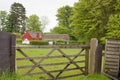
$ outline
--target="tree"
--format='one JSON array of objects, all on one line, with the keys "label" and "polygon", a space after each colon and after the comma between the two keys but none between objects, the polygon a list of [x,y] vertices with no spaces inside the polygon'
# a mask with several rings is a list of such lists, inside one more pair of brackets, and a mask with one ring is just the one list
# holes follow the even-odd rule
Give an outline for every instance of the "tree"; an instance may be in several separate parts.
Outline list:
[{"label": "tree", "polygon": [[8,15],[6,11],[0,11],[0,31],[4,31],[5,27],[6,27],[7,15]]},{"label": "tree", "polygon": [[107,30],[106,37],[109,38],[120,38],[120,14],[113,14],[115,15],[111,15],[109,21],[109,23],[107,25]]},{"label": "tree", "polygon": [[42,32],[44,32],[44,30],[46,27],[47,24],[48,26],[49,21],[47,17],[46,16],[42,16],[41,19],[42,28]]},{"label": "tree", "polygon": [[13,3],[11,6],[10,15],[9,19],[10,18],[9,20],[11,21],[9,21],[11,25],[14,29],[14,32],[19,32],[23,33],[25,29],[25,25],[26,21],[25,23],[26,19],[26,14],[25,16],[26,12],[26,11],[23,5],[19,3]]},{"label": "tree", "polygon": [[116,0],[116,2],[114,14],[111,15],[109,19],[109,21],[107,25],[107,32],[105,37],[108,38],[120,38],[120,30],[119,32],[120,28],[120,0]]},{"label": "tree", "polygon": [[36,31],[42,32],[41,23],[38,16],[36,15],[32,15],[28,17],[30,18],[27,19],[27,28],[31,31],[38,32]]},{"label": "tree", "polygon": [[53,33],[65,34],[69,34],[70,38],[73,39],[75,38],[73,38],[74,34],[72,32],[73,29],[70,25],[71,21],[72,23],[71,16],[73,15],[72,12],[72,7],[71,7],[67,5],[65,6],[64,6],[58,9],[57,15],[56,15],[58,23],[59,24],[50,31]]},{"label": "tree", "polygon": [[12,32],[10,33],[15,32],[15,27],[16,29],[15,25],[14,27],[15,21],[13,21],[13,16],[15,15],[9,14],[8,14],[6,23],[6,27],[5,27],[4,31],[8,32]]},{"label": "tree", "polygon": [[70,17],[72,14],[72,7],[71,7],[67,5],[65,6],[64,6],[58,9],[58,12],[56,16],[58,21],[58,25],[65,27],[69,29],[70,29],[70,21],[71,23]]},{"label": "tree", "polygon": [[52,33],[56,33],[63,34],[68,34],[69,30],[65,27],[58,26],[57,28],[57,26],[52,29],[51,30]]},{"label": "tree", "polygon": [[79,2],[74,5],[73,12],[72,21],[71,26],[74,27],[74,32],[77,36],[79,40],[84,40],[85,42],[90,40],[91,38],[95,37],[99,39],[99,40],[103,37],[105,36],[106,30],[106,26],[108,23],[110,15],[114,14],[115,12],[115,10],[116,0],[80,0]]}]

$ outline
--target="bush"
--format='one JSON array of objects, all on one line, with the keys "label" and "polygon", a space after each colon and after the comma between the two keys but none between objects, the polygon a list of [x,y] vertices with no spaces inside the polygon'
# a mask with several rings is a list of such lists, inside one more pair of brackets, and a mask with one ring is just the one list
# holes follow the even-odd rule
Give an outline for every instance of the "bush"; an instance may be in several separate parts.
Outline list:
[{"label": "bush", "polygon": [[22,34],[20,33],[12,33],[15,34],[17,39],[21,38]]},{"label": "bush", "polygon": [[18,44],[22,44],[22,40],[21,39],[17,39],[16,42]]},{"label": "bush", "polygon": [[53,43],[56,45],[63,45],[67,44],[67,41],[61,40],[57,40]]},{"label": "bush", "polygon": [[38,40],[32,40],[31,42],[30,40],[30,45],[48,45],[48,41]]},{"label": "bush", "polygon": [[78,45],[83,43],[75,41],[74,41],[70,41],[69,44],[72,45]]}]

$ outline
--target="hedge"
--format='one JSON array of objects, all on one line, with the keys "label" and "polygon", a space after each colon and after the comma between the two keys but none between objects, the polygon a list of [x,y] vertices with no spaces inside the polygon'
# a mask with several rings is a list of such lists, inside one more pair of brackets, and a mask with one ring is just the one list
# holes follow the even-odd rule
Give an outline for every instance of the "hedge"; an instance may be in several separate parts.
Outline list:
[{"label": "hedge", "polygon": [[46,41],[40,40],[42,41],[36,40],[31,40],[30,43],[30,45],[48,45],[48,41]]},{"label": "hedge", "polygon": [[20,39],[16,39],[16,43],[18,44],[22,44],[22,40]]},{"label": "hedge", "polygon": [[67,43],[67,41],[61,40],[58,40],[54,41],[54,44],[57,45],[66,45]]}]

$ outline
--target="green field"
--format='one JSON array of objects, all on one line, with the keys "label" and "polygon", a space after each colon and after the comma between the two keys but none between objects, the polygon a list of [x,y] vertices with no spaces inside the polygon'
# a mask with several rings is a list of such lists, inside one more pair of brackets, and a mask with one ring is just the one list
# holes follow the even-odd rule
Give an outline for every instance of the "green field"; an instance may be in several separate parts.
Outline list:
[{"label": "green field", "polygon": [[[43,57],[47,55],[52,49],[23,49],[24,52],[30,57],[34,57],[38,56],[36,57],[40,56],[38,57]],[[65,63],[70,61],[66,58],[64,57],[62,58],[55,58],[51,59],[53,58],[47,59],[46,59],[40,64],[47,64],[60,63],[65,62]],[[42,66],[48,71],[57,70],[62,70],[65,66],[67,64],[63,64],[63,65],[46,66]],[[78,49],[63,49],[65,50],[61,50],[63,51],[68,55],[74,55],[80,52],[82,50]],[[33,65],[33,63],[32,63],[28,60],[20,60],[16,62],[18,63],[17,64],[18,68],[20,66],[24,66]],[[80,73],[80,71],[78,70],[73,70],[71,71],[66,71],[61,74],[61,76],[62,76],[68,75],[68,72],[70,76],[71,75],[75,73]],[[29,68],[23,68],[25,69],[20,69],[16,70],[19,72],[17,73],[24,74],[29,70],[31,69]],[[49,56],[62,56],[62,54],[56,50]],[[41,72],[41,71],[40,69],[36,67],[32,72],[33,73],[37,72]],[[79,57],[75,59],[75,61],[84,60],[86,59],[82,56],[83,57]],[[41,75],[38,77],[43,78],[49,78],[49,76],[47,75]],[[17,57],[21,58],[19,57],[25,57],[23,56],[18,52],[17,53]],[[72,63],[68,68],[76,68],[76,65],[75,67]],[[85,63],[79,63],[78,64],[82,66],[80,67],[84,67]],[[56,76],[58,73],[57,71],[56,73],[52,73],[52,75]],[[39,60],[40,59],[35,59],[35,63],[36,61],[38,64]],[[39,75],[38,73],[37,77]],[[71,59],[73,58],[72,56]]]},{"label": "green field", "polygon": [[[43,80],[47,78],[49,78],[49,76],[47,75],[39,75],[41,74],[30,76],[23,76],[23,74],[24,74],[29,70],[32,68],[25,68],[23,69],[17,69],[17,73],[15,74],[6,74],[6,73],[1,76],[0,75],[0,80]],[[108,78],[103,75],[97,74],[92,75],[84,76],[84,75],[73,77],[62,79],[58,79],[61,80],[109,80]],[[38,56],[42,57],[47,55],[49,51],[50,53],[51,49],[21,49],[30,57],[37,57],[35,56],[39,57]],[[69,60],[65,58],[55,58],[51,59],[46,59],[40,64],[46,64],[60,62],[58,63],[63,62],[69,62]],[[74,55],[80,52],[80,49],[61,49],[68,55]],[[63,69],[66,64],[62,65],[52,66],[44,66],[45,69],[49,71],[50,70],[54,70]],[[19,66],[34,65],[28,60],[17,60],[17,64],[18,68]],[[74,70],[72,71],[66,71],[61,74],[60,77],[63,76],[74,74],[79,73],[81,72],[78,70]],[[60,53],[56,50],[49,56],[61,56],[61,53]],[[17,52],[16,57],[19,58],[24,58],[24,56],[20,54],[17,50],[16,54]],[[83,56],[76,58],[74,61],[84,60],[85,59],[84,56]],[[35,68],[32,72],[32,73],[42,71],[38,68]],[[75,68],[76,66],[75,67],[72,63],[68,68]],[[85,65],[84,63],[76,63],[79,64],[81,67]],[[35,62],[39,62],[39,59],[35,59]],[[58,73],[53,73],[51,74],[55,76]],[[81,53],[84,54],[84,51]],[[71,59],[74,57],[70,57]]]}]

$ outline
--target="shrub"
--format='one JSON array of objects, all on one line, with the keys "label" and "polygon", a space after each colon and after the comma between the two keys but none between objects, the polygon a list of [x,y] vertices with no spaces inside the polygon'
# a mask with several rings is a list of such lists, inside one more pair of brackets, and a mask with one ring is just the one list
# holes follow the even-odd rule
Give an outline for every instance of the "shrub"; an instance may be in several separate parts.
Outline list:
[{"label": "shrub", "polygon": [[76,41],[75,41],[70,41],[69,44],[72,45],[78,45],[83,43]]},{"label": "shrub", "polygon": [[61,40],[57,40],[53,43],[56,45],[63,45],[67,44],[67,41]]},{"label": "shrub", "polygon": [[38,40],[32,40],[31,42],[30,40],[30,45],[48,45],[48,41]]},{"label": "shrub", "polygon": [[20,38],[21,38],[22,34],[20,33],[12,33],[15,34],[17,39]]},{"label": "shrub", "polygon": [[21,39],[17,39],[16,42],[18,44],[22,44],[22,40]]}]

